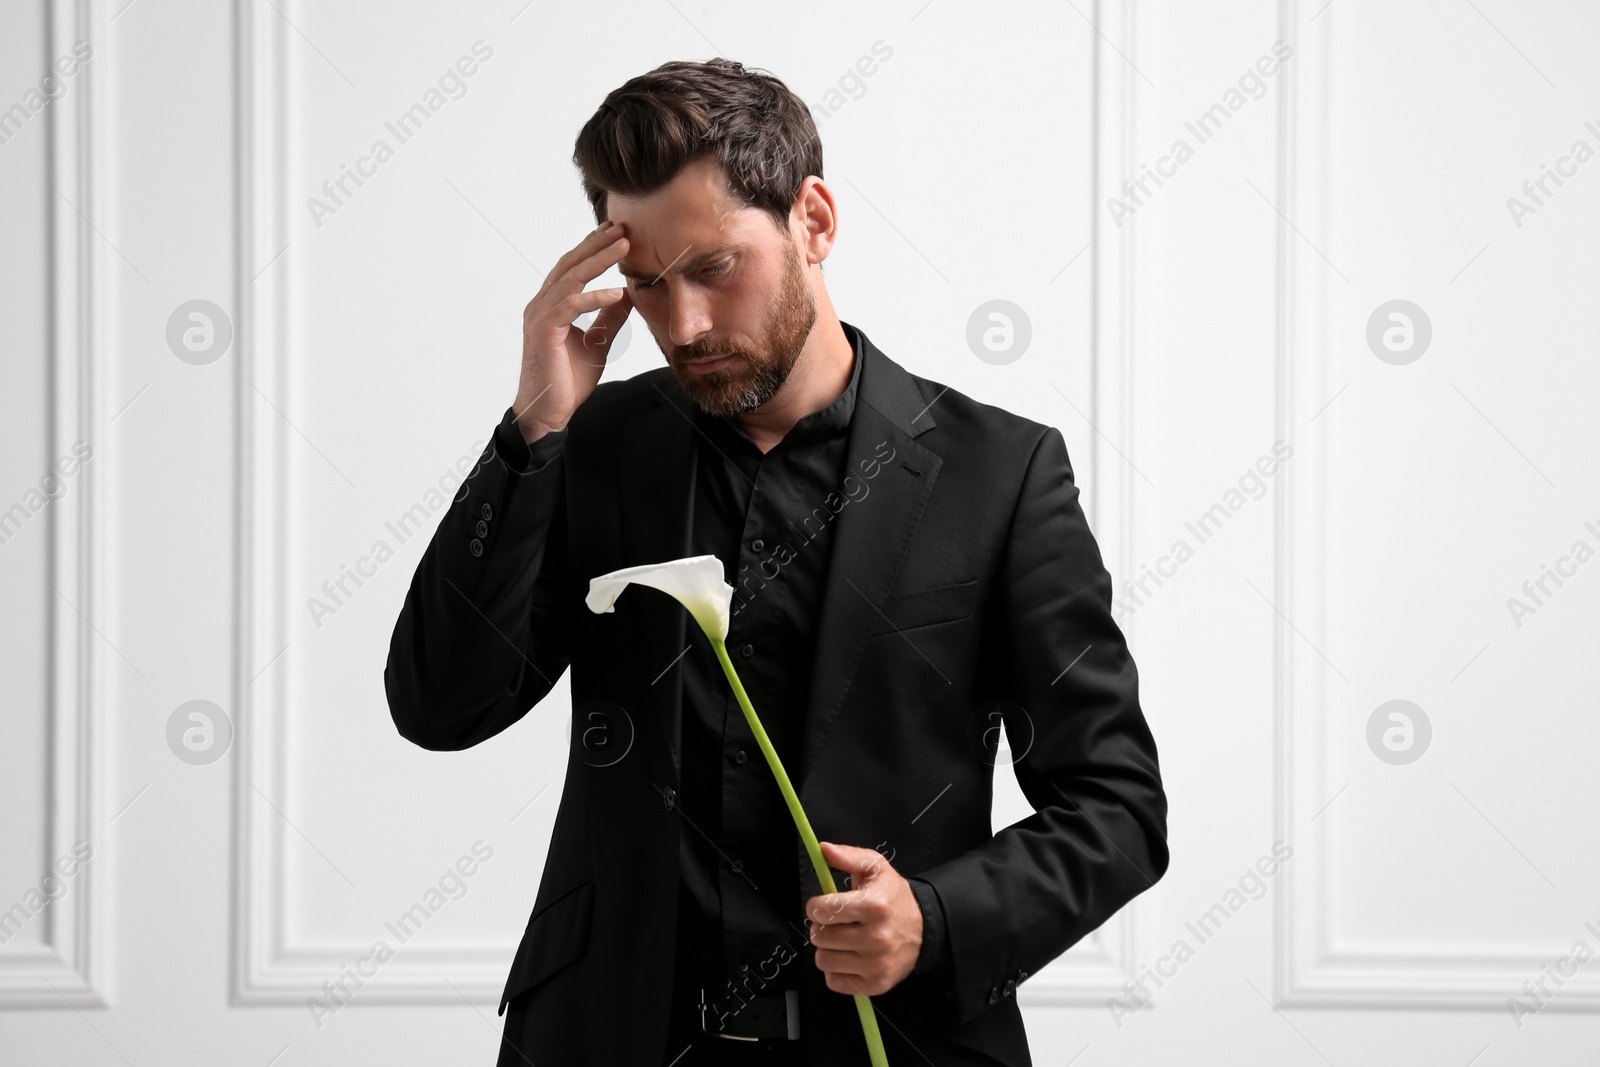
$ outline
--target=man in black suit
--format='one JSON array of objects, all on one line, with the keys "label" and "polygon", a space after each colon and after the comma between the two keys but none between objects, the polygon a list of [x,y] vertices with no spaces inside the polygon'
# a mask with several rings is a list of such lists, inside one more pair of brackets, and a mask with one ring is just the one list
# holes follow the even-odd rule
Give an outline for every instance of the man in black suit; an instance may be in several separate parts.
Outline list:
[{"label": "man in black suit", "polygon": [[[394,631],[384,683],[400,734],[428,749],[470,748],[519,721],[571,666],[572,741],[563,793],[532,914],[504,990],[501,1064],[868,1063],[853,993],[871,997],[890,1063],[1031,1064],[1015,988],[1160,878],[1168,865],[1165,797],[1128,647],[1111,614],[1111,583],[1084,517],[1061,433],[910,372],[835,314],[820,272],[839,228],[809,113],[776,79],[718,60],[666,65],[615,90],[580,135],[576,157],[600,226],[559,260],[525,310],[522,374],[515,401],[424,552]],[[838,894],[825,894],[707,640],[677,601],[655,591],[626,592],[609,614],[585,608],[588,580],[613,569],[715,553],[735,591],[726,647],[838,877]],[[669,364],[627,379],[599,382],[616,329],[637,308]],[[1002,730],[1034,815],[994,833],[990,825],[992,776]],[[629,285],[586,292],[583,287],[615,264]],[[571,320],[598,310],[587,332]]]}]

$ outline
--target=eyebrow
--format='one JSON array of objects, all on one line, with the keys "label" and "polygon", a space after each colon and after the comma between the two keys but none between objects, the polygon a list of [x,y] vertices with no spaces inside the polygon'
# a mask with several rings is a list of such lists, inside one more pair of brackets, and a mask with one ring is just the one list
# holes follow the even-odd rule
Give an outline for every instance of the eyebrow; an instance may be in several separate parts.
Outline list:
[{"label": "eyebrow", "polygon": [[[669,265],[670,273],[681,273],[692,270],[706,261],[735,250],[730,246],[723,246],[689,258],[676,267]],[[654,280],[662,275],[652,272],[640,271],[625,266],[620,262],[616,265],[620,274],[628,278],[635,279]]]}]

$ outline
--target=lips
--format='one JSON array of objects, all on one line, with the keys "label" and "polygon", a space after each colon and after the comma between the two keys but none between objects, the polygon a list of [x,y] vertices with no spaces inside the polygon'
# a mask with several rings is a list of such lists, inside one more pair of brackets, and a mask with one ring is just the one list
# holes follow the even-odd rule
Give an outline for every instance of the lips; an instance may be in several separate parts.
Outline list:
[{"label": "lips", "polygon": [[730,362],[732,358],[732,354],[726,354],[719,356],[711,357],[685,363],[687,367],[699,373],[703,373],[720,368]]}]

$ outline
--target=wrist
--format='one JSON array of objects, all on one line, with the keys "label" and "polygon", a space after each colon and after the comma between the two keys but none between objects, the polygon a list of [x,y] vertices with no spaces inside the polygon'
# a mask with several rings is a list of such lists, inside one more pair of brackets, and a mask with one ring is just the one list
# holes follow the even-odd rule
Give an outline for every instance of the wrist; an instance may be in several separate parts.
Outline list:
[{"label": "wrist", "polygon": [[551,432],[557,432],[565,430],[566,426],[551,426],[531,418],[517,418],[516,421],[525,443],[530,446]]}]

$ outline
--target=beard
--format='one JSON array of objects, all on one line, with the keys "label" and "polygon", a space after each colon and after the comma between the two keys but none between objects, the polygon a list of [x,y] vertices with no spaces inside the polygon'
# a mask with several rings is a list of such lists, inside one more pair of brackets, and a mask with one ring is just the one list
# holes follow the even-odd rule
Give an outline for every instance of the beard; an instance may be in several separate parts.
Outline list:
[{"label": "beard", "polygon": [[[732,418],[757,409],[772,399],[784,385],[810,335],[817,316],[816,302],[807,284],[798,253],[791,244],[788,248],[780,287],[763,327],[756,351],[711,340],[680,348],[669,362],[685,391],[705,413]],[[706,374],[683,368],[684,362],[722,355],[734,356],[729,365]]]}]

